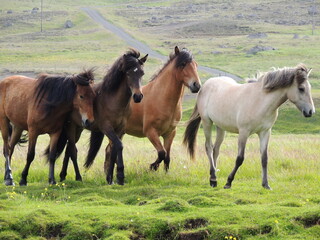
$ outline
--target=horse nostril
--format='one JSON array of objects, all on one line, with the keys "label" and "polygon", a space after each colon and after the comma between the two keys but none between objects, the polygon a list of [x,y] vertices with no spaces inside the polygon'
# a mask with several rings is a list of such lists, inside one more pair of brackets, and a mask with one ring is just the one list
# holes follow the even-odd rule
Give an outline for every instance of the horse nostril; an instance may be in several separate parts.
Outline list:
[{"label": "horse nostril", "polygon": [[312,117],[313,112],[311,109],[309,112],[310,117],[311,115]]},{"label": "horse nostril", "polygon": [[90,126],[90,122],[87,118],[84,123],[85,128],[86,127],[89,127]]}]

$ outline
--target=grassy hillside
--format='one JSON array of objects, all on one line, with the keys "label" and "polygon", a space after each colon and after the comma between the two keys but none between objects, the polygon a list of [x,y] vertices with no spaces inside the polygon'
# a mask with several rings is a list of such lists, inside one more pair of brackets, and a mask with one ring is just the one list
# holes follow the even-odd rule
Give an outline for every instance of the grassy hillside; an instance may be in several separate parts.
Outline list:
[{"label": "grassy hillside", "polygon": [[[84,183],[76,182],[71,164],[66,182],[51,186],[47,185],[48,169],[42,154],[48,142],[48,136],[41,136],[38,141],[35,159],[30,169],[27,187],[6,187],[0,183],[0,240],[87,239],[227,239],[320,239],[319,185],[320,114],[306,120],[293,105],[288,103],[281,107],[278,120],[274,126],[269,149],[269,182],[273,190],[268,192],[261,187],[261,168],[257,135],[248,140],[245,160],[234,180],[233,188],[229,190],[222,189],[233,166],[237,152],[237,135],[227,134],[218,163],[218,188],[212,189],[209,185],[209,166],[205,152],[203,132],[199,131],[196,162],[192,162],[181,144],[184,124],[193,109],[195,98],[189,95],[185,98],[183,119],[173,144],[170,171],[166,174],[161,167],[157,172],[149,172],[149,164],[156,159],[156,153],[149,140],[124,136],[125,186],[106,185],[103,170],[103,148],[100,152],[93,167],[87,171],[80,166]],[[26,0],[1,1],[0,8],[0,76],[8,75],[18,72],[32,74],[40,72],[77,73],[84,67],[97,66],[97,79],[101,78],[107,67],[129,47],[124,42],[95,23],[80,8],[84,6],[90,6],[98,10],[108,19],[164,55],[168,55],[175,45],[190,48],[199,64],[221,69],[245,78],[253,75],[258,71],[268,71],[272,67],[295,66],[300,61],[313,68],[311,81],[316,108],[319,113],[320,105],[319,21],[319,14],[315,18],[316,28],[313,36],[311,32],[311,16],[308,11],[313,1],[286,1],[276,0],[269,3],[255,0],[243,1],[216,1],[200,0],[166,1],[84,0],[66,1],[44,0],[43,32],[40,32],[40,12],[30,14],[34,7],[40,8],[40,1]],[[17,184],[25,162],[27,147],[17,147],[12,162],[14,179]],[[82,167],[86,153],[89,134],[84,133],[78,145],[79,162]],[[157,60],[149,58],[145,68],[145,83],[162,64]],[[272,46],[275,50],[248,54],[249,49],[256,46]],[[266,38],[249,38],[248,34],[265,33]],[[64,29],[65,20],[72,20],[75,27]],[[56,168],[56,179],[62,164],[59,158]],[[200,72],[201,80],[205,81],[209,75]],[[0,176],[4,176],[4,168],[0,167]]]}]

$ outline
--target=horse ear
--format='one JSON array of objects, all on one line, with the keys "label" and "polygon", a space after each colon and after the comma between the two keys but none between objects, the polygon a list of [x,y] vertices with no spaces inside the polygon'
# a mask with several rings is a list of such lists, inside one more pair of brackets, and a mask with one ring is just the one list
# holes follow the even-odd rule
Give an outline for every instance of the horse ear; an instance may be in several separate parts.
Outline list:
[{"label": "horse ear", "polygon": [[178,55],[180,52],[180,50],[178,46],[175,46],[175,55]]},{"label": "horse ear", "polygon": [[312,70],[312,68],[310,68],[307,72],[307,76],[308,78]]},{"label": "horse ear", "polygon": [[148,54],[145,55],[145,56],[139,59],[140,63],[143,65],[146,61],[148,57]]}]

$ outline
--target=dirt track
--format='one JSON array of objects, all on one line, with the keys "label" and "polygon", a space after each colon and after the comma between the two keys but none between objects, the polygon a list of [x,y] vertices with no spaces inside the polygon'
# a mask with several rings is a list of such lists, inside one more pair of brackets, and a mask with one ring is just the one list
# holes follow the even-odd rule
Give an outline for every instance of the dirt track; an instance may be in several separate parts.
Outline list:
[{"label": "dirt track", "polygon": [[[88,14],[94,21],[100,24],[105,28],[121,38],[129,45],[134,48],[135,48],[144,53],[148,53],[151,57],[159,59],[164,62],[167,58],[168,57],[164,56],[153,50],[147,45],[135,39],[127,33],[122,29],[121,28],[114,25],[108,21],[97,11],[93,9],[86,7],[81,9]],[[236,80],[241,80],[239,77],[229,73],[220,70],[207,67],[203,66],[199,66],[198,68],[201,72],[202,71],[206,72],[214,76],[227,76],[232,78]]]}]

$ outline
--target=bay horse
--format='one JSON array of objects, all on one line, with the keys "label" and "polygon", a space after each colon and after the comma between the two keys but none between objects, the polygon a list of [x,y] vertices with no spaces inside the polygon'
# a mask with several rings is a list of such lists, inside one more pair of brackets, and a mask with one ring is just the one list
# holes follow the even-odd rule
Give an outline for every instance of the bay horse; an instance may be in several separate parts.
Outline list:
[{"label": "bay horse", "polygon": [[[27,161],[21,177],[20,185],[27,185],[27,177],[30,165],[34,158],[36,142],[39,135],[47,133],[50,137],[50,153],[48,157],[49,163],[49,184],[55,184],[54,169],[57,141],[59,137],[64,123],[67,116],[73,109],[79,112],[81,116],[83,124],[88,125],[94,121],[93,108],[93,100],[95,95],[90,83],[93,81],[93,70],[88,70],[77,75],[67,76],[57,76],[45,74],[40,75],[37,79],[16,75],[8,77],[0,81],[0,125],[3,141],[3,152],[5,159],[5,175],[4,179],[6,185],[14,185],[11,168],[11,159],[14,149],[20,138],[23,130],[27,130],[29,140],[27,157]],[[12,134],[10,134],[11,123],[13,126]]]},{"label": "bay horse", "polygon": [[[216,173],[217,161],[220,147],[225,135],[226,131],[239,134],[238,139],[238,153],[234,168],[228,177],[225,189],[231,188],[232,182],[238,169],[242,164],[244,160],[245,148],[248,137],[254,133],[258,134],[260,141],[260,148],[262,168],[262,186],[267,189],[271,189],[268,183],[267,169],[268,159],[267,149],[272,127],[277,119],[279,106],[289,99],[302,112],[305,117],[311,117],[315,110],[311,94],[311,88],[308,78],[310,72],[305,65],[300,64],[293,68],[287,68],[279,69],[262,74],[259,78],[249,81],[253,83],[240,84],[227,77],[222,77],[212,78],[206,81],[198,95],[196,105],[185,130],[183,143],[187,146],[189,154],[194,158],[196,137],[201,121],[202,122],[205,138],[205,146],[210,165],[210,184],[213,188],[217,186]],[[216,142],[212,144],[211,134],[213,122],[216,126]]]},{"label": "bay horse", "polygon": [[[120,185],[124,185],[124,168],[122,152],[123,147],[121,139],[124,133],[124,129],[130,112],[130,99],[132,98],[134,103],[140,103],[143,97],[141,86],[141,79],[144,74],[143,66],[147,59],[148,54],[140,58],[140,53],[134,49],[130,49],[115,61],[104,77],[102,82],[95,84],[93,88],[96,94],[94,102],[94,110],[95,122],[88,128],[91,132],[90,143],[90,148],[88,154],[89,158],[95,158],[96,152],[91,149],[92,146],[95,150],[98,145],[98,151],[101,145],[105,134],[113,144],[111,158],[112,161],[117,162],[117,180]],[[60,175],[61,182],[66,178],[69,156],[73,160],[77,180],[81,181],[82,179],[77,162],[77,153],[75,144],[78,140],[83,129],[79,122],[79,117],[77,113],[73,113],[70,122],[66,128],[68,139],[68,143],[63,162],[63,166]],[[66,143],[61,137],[59,141],[64,142],[57,151],[57,155],[61,154]],[[107,179],[108,183],[112,182],[113,168],[112,170],[111,179]],[[93,163],[91,162],[86,162],[85,166],[88,167]]]},{"label": "bay horse", "polygon": [[[176,133],[176,128],[181,118],[182,112],[182,100],[184,93],[184,86],[186,86],[194,93],[199,91],[201,84],[197,70],[197,64],[192,55],[188,50],[184,49],[181,50],[176,46],[173,53],[169,57],[168,61],[158,73],[151,80],[148,84],[142,87],[144,99],[140,104],[136,104],[132,101],[130,102],[131,112],[125,128],[125,133],[139,137],[147,137],[156,149],[158,153],[158,157],[156,161],[150,165],[150,169],[157,170],[161,162],[164,161],[165,170],[169,170],[170,156],[170,149]],[[105,171],[107,174],[107,179],[112,179],[111,174],[114,166],[110,158],[112,155],[110,143],[106,150]],[[90,151],[94,152],[94,156],[102,143],[96,141],[94,146],[90,146]],[[88,157],[85,165],[89,167],[94,159]],[[164,144],[161,144],[160,137],[164,138]]]}]

